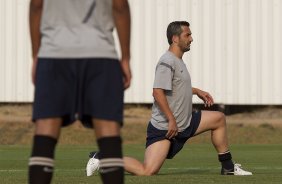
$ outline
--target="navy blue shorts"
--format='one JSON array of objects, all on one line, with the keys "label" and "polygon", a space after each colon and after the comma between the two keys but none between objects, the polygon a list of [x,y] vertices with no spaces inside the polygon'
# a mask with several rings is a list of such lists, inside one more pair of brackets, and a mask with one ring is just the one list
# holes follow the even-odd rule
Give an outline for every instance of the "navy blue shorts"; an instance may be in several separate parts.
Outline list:
[{"label": "navy blue shorts", "polygon": [[85,127],[92,127],[92,118],[116,121],[122,125],[123,117],[123,99],[124,93],[121,68],[118,60],[112,59],[90,59],[53,59],[39,58],[37,66],[35,84],[35,91],[33,109],[33,122],[38,119],[53,118],[59,117],[63,119],[63,126],[66,126],[72,123],[76,120],[80,120]]},{"label": "navy blue shorts", "polygon": [[[185,143],[189,138],[193,137],[199,126],[201,119],[201,111],[193,111],[192,113],[192,117],[191,121],[190,126],[183,131],[178,133],[178,135],[172,139],[168,140],[171,142],[170,149],[167,156],[167,159],[172,159],[183,147]],[[152,144],[159,141],[166,139],[167,130],[160,130],[156,128],[149,122],[147,129],[147,133],[146,148]]]}]

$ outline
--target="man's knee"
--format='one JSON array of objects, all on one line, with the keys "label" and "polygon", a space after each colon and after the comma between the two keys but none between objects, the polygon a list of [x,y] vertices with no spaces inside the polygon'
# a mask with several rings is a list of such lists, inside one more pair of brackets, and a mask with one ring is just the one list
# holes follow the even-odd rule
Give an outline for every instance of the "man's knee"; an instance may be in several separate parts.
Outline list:
[{"label": "man's knee", "polygon": [[217,121],[220,125],[221,126],[226,126],[226,118],[224,113],[218,111],[217,114]]},{"label": "man's knee", "polygon": [[59,135],[60,135],[60,131],[62,124],[62,119],[60,118],[49,118],[45,119],[40,119],[36,120],[36,127],[35,134],[37,135],[41,135],[53,137],[53,138],[58,139]]},{"label": "man's knee", "polygon": [[145,169],[144,174],[143,172],[144,176],[152,176],[158,174],[159,170]]},{"label": "man's knee", "polygon": [[99,119],[93,119],[93,125],[95,128],[96,138],[109,137],[115,136],[119,136],[120,134],[120,126],[118,122],[114,121],[105,120]]}]

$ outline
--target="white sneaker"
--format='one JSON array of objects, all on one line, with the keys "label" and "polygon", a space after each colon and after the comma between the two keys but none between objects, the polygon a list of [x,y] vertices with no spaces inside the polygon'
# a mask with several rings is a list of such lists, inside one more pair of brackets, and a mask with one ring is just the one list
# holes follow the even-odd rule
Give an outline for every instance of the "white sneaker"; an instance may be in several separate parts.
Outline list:
[{"label": "white sneaker", "polygon": [[97,154],[99,153],[95,152],[93,153],[93,157],[90,158],[87,164],[86,169],[86,175],[89,176],[93,175],[95,171],[99,170],[99,160],[97,156],[99,155]]},{"label": "white sneaker", "polygon": [[252,172],[246,171],[242,169],[241,164],[236,163],[235,165],[234,163],[234,175],[244,176],[248,175],[252,175]]},{"label": "white sneaker", "polygon": [[234,165],[234,169],[228,170],[227,170],[223,168],[222,167],[221,174],[224,175],[234,175],[241,176],[252,175],[252,172],[246,171],[242,169],[241,164],[235,163]]}]

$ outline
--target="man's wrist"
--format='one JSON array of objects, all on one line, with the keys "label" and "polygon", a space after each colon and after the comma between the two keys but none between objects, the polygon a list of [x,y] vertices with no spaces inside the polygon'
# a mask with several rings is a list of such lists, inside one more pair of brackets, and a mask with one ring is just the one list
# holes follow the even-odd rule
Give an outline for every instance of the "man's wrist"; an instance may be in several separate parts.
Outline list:
[{"label": "man's wrist", "polygon": [[198,88],[193,88],[193,94],[197,95],[199,90]]},{"label": "man's wrist", "polygon": [[171,121],[175,121],[175,119],[173,115],[172,115],[168,117],[168,121],[170,122]]}]

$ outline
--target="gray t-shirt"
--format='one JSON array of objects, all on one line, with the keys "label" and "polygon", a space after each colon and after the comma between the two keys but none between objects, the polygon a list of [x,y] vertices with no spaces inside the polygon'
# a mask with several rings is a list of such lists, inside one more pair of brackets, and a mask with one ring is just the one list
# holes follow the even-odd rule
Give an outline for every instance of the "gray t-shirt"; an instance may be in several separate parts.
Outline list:
[{"label": "gray t-shirt", "polygon": [[[192,113],[192,88],[190,75],[183,60],[178,58],[171,52],[167,51],[160,59],[156,67],[154,84],[152,88],[157,88],[164,89],[167,100],[170,108],[175,118],[180,132],[187,128],[190,124]],[[168,121],[165,115],[161,110],[155,100],[152,107],[152,114],[151,121],[152,125],[158,129],[163,130],[168,130]]]},{"label": "gray t-shirt", "polygon": [[44,0],[40,31],[41,29],[41,44],[38,56],[48,58],[110,58],[117,59],[117,54],[115,48],[113,35],[112,34],[114,27],[112,12],[112,0]]}]

